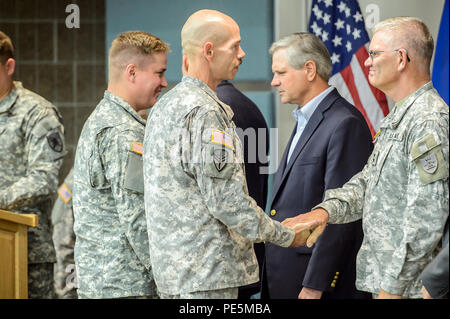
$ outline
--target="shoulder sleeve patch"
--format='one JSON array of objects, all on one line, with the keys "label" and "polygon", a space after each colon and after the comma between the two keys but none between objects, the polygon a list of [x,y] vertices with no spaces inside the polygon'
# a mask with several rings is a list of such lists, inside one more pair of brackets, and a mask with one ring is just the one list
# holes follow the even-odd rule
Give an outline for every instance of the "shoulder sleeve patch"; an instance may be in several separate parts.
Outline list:
[{"label": "shoulder sleeve patch", "polygon": [[428,184],[441,179],[447,178],[449,175],[447,164],[444,158],[440,141],[432,134],[428,134],[413,144],[411,148],[410,155],[416,166],[420,179],[423,184]]},{"label": "shoulder sleeve patch", "polygon": [[143,154],[141,153],[134,152],[129,152],[128,154],[126,170],[125,170],[123,187],[129,190],[142,194],[144,193],[143,165],[143,161],[142,156],[136,154]]},{"label": "shoulder sleeve patch", "polygon": [[47,140],[49,145],[52,150],[58,153],[60,153],[62,152],[64,148],[64,144],[62,139],[60,136],[59,132],[53,132],[48,135],[47,136]]},{"label": "shoulder sleeve patch", "polygon": [[225,179],[230,179],[234,173],[236,165],[234,153],[232,149],[214,144],[211,143],[206,146],[204,154],[205,157],[203,161],[204,163],[204,174],[208,176],[213,177]]}]

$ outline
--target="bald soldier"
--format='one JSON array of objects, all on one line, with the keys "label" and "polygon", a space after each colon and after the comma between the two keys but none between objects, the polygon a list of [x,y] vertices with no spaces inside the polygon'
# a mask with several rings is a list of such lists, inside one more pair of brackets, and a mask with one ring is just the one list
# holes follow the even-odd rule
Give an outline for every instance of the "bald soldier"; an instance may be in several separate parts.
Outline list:
[{"label": "bald soldier", "polygon": [[149,116],[144,139],[144,167],[145,207],[148,227],[150,252],[154,276],[161,298],[237,298],[238,287],[259,281],[258,263],[253,248],[253,242],[269,241],[284,247],[298,245],[301,238],[301,227],[295,231],[271,220],[248,194],[245,178],[241,143],[235,130],[231,108],[219,100],[215,91],[220,81],[233,79],[245,55],[240,45],[241,40],[239,26],[231,17],[215,10],[200,10],[191,15],[183,26],[181,33],[183,53],[183,80],[166,94],[154,106]]},{"label": "bald soldier", "polygon": [[155,36],[146,32],[130,31],[118,35],[112,43],[109,53],[109,76],[108,87],[103,98],[85,123],[78,144],[75,158],[74,173],[73,207],[74,211],[74,229],[76,237],[74,254],[78,284],[78,298],[157,298],[157,292],[152,275],[143,199],[142,146],[146,121],[140,114],[154,105],[161,89],[168,86],[164,76],[169,48],[167,44]]}]

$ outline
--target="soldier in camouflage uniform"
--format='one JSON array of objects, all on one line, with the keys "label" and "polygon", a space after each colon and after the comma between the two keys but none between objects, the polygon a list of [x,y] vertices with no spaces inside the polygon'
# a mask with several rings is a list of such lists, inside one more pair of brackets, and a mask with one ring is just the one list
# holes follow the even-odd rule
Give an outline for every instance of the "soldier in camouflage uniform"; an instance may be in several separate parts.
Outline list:
[{"label": "soldier in camouflage uniform", "polygon": [[157,297],[156,287],[152,275],[143,197],[142,146],[146,121],[137,113],[154,105],[161,88],[168,86],[164,76],[166,68],[168,45],[148,32],[123,32],[113,41],[109,54],[109,84],[103,98],[89,117],[82,130],[75,157],[73,202],[75,223],[74,228],[76,237],[75,250],[75,259],[79,298],[116,298]]},{"label": "soldier in camouflage uniform", "polygon": [[52,240],[50,220],[52,201],[58,186],[58,174],[66,151],[64,145],[64,130],[61,117],[55,106],[40,96],[24,88],[20,82],[11,81],[15,65],[13,44],[7,35],[0,31],[0,208],[18,213],[32,213],[38,215],[38,227],[29,227],[28,234],[28,293],[30,298],[54,298],[53,279],[53,264],[55,260],[55,252]]},{"label": "soldier in camouflage uniform", "polygon": [[232,80],[245,55],[240,46],[239,27],[233,19],[219,12],[210,10],[201,10],[190,16],[182,30],[183,62],[183,81],[163,96],[150,113],[144,139],[144,164],[145,206],[149,235],[150,252],[155,280],[162,298],[237,298],[238,287],[259,281],[258,263],[253,248],[253,242],[269,241],[285,247],[297,244],[300,233],[271,220],[248,194],[241,145],[232,120],[233,113],[230,107],[218,99],[215,89],[222,80]]},{"label": "soldier in camouflage uniform", "polygon": [[58,188],[58,196],[53,207],[51,218],[53,229],[53,241],[56,252],[56,262],[54,266],[54,280],[56,296],[61,299],[70,299],[77,298],[75,287],[76,283],[74,263],[74,253],[75,235],[73,229],[73,207],[72,203],[73,175],[73,167],[66,177],[63,184]]},{"label": "soldier in camouflage uniform", "polygon": [[421,298],[420,273],[439,251],[438,244],[442,236],[449,209],[449,187],[448,183],[449,157],[449,109],[430,82],[430,63],[433,51],[433,40],[426,26],[418,18],[400,17],[382,21],[375,27],[368,58],[364,64],[370,68],[369,77],[370,83],[383,91],[396,102],[391,112],[381,123],[379,133],[374,137],[375,148],[363,170],[341,188],[327,191],[323,203],[316,206],[312,212],[283,222],[288,225],[313,220],[321,220],[322,224],[316,228],[308,239],[308,246],[312,245],[323,230],[326,223],[346,223],[362,218],[364,238],[357,260],[357,289],[371,292],[379,298]]}]

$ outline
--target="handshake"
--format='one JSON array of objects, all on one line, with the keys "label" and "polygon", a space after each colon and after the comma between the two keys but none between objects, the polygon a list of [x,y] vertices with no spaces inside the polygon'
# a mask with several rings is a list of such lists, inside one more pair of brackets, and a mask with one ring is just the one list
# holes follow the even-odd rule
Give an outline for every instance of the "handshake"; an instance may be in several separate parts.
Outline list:
[{"label": "handshake", "polygon": [[328,212],[322,208],[318,208],[310,212],[303,214],[290,218],[285,219],[281,224],[291,228],[295,231],[295,238],[289,247],[297,247],[306,245],[308,247],[312,247],[319,237],[324,231],[329,218]]}]

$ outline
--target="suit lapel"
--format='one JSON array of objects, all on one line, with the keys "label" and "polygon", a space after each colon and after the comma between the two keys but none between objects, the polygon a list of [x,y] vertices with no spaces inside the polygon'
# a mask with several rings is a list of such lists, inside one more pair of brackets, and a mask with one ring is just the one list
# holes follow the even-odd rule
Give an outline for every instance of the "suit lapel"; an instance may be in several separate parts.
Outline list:
[{"label": "suit lapel", "polygon": [[[272,199],[272,205],[279,190],[284,180],[285,180],[297,158],[323,119],[324,117],[323,113],[329,108],[339,96],[339,95],[336,89],[334,89],[326,96],[318,106],[309,120],[302,134],[295,147],[290,159],[289,163],[286,163],[287,157],[292,140],[295,134],[296,129],[294,129],[289,142],[285,150],[280,168],[277,172],[275,177],[274,184],[274,189]],[[280,175],[281,177],[277,176]]]},{"label": "suit lapel", "polygon": [[275,196],[277,193],[281,184],[282,177],[286,166],[287,157],[289,149],[296,131],[296,126],[295,126],[291,134],[291,136],[285,150],[283,155],[281,161],[274,178],[273,187],[272,201],[274,200]]}]

